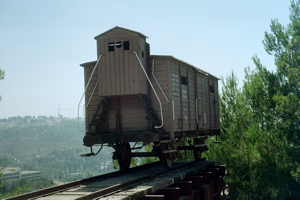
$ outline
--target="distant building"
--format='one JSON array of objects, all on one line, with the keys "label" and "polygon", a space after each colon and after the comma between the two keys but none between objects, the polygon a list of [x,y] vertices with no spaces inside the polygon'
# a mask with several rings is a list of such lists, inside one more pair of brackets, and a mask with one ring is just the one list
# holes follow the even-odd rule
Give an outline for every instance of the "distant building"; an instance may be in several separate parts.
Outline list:
[{"label": "distant building", "polygon": [[42,178],[42,172],[38,171],[22,171],[21,174],[21,178],[33,179]]},{"label": "distant building", "polygon": [[29,179],[33,179],[42,178],[42,172],[38,171],[23,171],[18,167],[7,167],[9,168],[5,168],[1,169],[2,175],[2,177],[0,179],[2,181],[15,180],[24,178]]},{"label": "distant building", "polygon": [[20,179],[21,169],[18,167],[10,167],[8,168],[2,168],[1,170],[2,174],[1,181],[10,180]]}]

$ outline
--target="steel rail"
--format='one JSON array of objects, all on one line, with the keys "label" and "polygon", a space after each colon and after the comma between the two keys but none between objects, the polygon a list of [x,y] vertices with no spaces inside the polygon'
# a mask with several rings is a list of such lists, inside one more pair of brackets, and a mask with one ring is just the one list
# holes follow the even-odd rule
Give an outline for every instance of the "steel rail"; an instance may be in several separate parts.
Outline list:
[{"label": "steel rail", "polygon": [[116,193],[122,190],[129,189],[127,188],[133,187],[147,181],[152,179],[155,177],[170,173],[181,169],[191,165],[191,164],[195,162],[189,162],[172,168],[170,169],[166,169],[166,170],[150,174],[151,175],[146,175],[142,177],[137,178],[129,181],[118,184],[102,189],[92,193],[75,199],[76,200],[88,200],[98,198]]},{"label": "steel rail", "polygon": [[[47,197],[51,198],[51,195],[59,195],[60,192],[65,192],[72,189],[79,188],[84,185],[87,186],[90,184],[92,184],[103,181],[110,178],[114,178],[125,175],[130,174],[134,174],[134,172],[139,172],[161,165],[161,161],[148,164],[132,168],[125,172],[123,171],[112,172],[107,174],[100,175],[89,178],[84,179],[49,188],[44,189],[21,195],[13,197],[8,198],[5,200],[24,200],[31,199],[31,200],[40,198]],[[144,175],[122,183],[108,186],[107,187],[80,197],[74,197],[74,199],[79,200],[88,200],[108,196],[138,185],[147,181],[152,180],[156,177],[162,176],[171,173],[178,171],[182,169],[186,169],[195,164],[195,162],[188,162],[186,163],[181,163],[174,167],[170,169],[158,170],[157,172]]]},{"label": "steel rail", "polygon": [[[116,178],[120,177],[124,175],[133,174],[133,179],[128,181],[117,184],[108,185],[103,188],[98,190],[94,192],[88,193],[83,196],[78,197],[74,196],[75,197],[71,199],[81,200],[85,200],[96,199],[104,197],[112,196],[117,193],[139,185],[140,184],[153,180],[157,177],[161,177],[168,176],[173,173],[173,174],[183,173],[188,170],[198,165],[199,161],[195,161],[191,162],[182,162],[177,163],[177,165],[170,169],[166,169],[162,168],[158,170],[149,172],[148,169],[158,166],[161,166],[161,162],[156,162],[132,168],[128,169],[128,171],[121,171],[113,172],[106,174],[100,175],[61,185],[52,187],[29,193],[13,197],[8,198],[5,200],[23,200],[32,199],[47,198],[51,199],[53,195],[60,195],[61,192],[67,192],[72,189],[73,190],[77,188],[79,189],[83,186],[87,187],[91,184],[95,184],[99,183],[103,181],[109,181],[108,179],[112,178]],[[135,172],[144,174],[135,178],[134,177]]]},{"label": "steel rail", "polygon": [[161,164],[159,161],[158,162],[154,162],[149,164],[138,166],[139,167],[129,168],[126,172],[122,171],[111,172],[109,173],[100,175],[72,182],[60,185],[47,188],[16,196],[7,198],[4,200],[21,200],[36,199],[40,197],[53,194],[59,192],[78,187],[81,185],[86,184],[92,183],[97,181],[101,181],[105,179],[121,176],[126,174],[131,173],[145,169],[147,169]]}]

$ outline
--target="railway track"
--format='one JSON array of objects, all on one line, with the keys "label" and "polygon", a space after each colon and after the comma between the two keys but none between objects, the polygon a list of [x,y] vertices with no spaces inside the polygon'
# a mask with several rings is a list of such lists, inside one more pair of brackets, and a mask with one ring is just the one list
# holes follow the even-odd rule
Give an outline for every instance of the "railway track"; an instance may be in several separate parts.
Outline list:
[{"label": "railway track", "polygon": [[24,200],[30,199],[43,200],[74,199],[79,200],[102,199],[110,200],[133,199],[153,200],[170,199],[227,199],[226,188],[226,184],[222,181],[225,174],[225,166],[215,166],[215,162],[211,161],[200,161],[198,162],[174,162],[172,169],[167,170],[158,162],[148,164],[132,168],[125,172],[120,171],[114,172],[64,184],[9,198],[6,200]]}]

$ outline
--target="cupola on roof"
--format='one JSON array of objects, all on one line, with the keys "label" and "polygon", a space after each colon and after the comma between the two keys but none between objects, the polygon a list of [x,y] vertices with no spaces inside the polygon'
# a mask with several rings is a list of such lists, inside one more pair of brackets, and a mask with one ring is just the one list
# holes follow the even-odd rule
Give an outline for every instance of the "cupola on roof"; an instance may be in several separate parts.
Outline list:
[{"label": "cupola on roof", "polygon": [[115,27],[96,36],[94,37],[97,41],[100,38],[104,38],[108,36],[110,37],[112,35],[123,35],[124,33],[129,34],[138,35],[143,38],[149,38],[143,34],[139,32],[128,29],[123,28],[118,26]]}]

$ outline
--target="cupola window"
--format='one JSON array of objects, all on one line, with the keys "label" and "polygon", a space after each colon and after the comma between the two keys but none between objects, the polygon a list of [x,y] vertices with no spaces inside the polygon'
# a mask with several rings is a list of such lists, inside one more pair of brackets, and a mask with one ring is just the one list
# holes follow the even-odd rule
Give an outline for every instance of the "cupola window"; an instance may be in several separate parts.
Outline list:
[{"label": "cupola window", "polygon": [[181,84],[186,85],[188,85],[188,78],[184,76],[181,76]]},{"label": "cupola window", "polygon": [[114,43],[108,43],[108,50],[109,52],[114,51],[114,45],[115,47]]},{"label": "cupola window", "polygon": [[116,46],[117,48],[121,48],[122,46],[122,42],[116,42]]},{"label": "cupola window", "polygon": [[211,93],[214,93],[214,86],[213,85],[209,85],[209,89]]},{"label": "cupola window", "polygon": [[124,41],[123,44],[124,45],[123,48],[125,50],[129,50],[130,49],[129,42],[130,41]]}]

